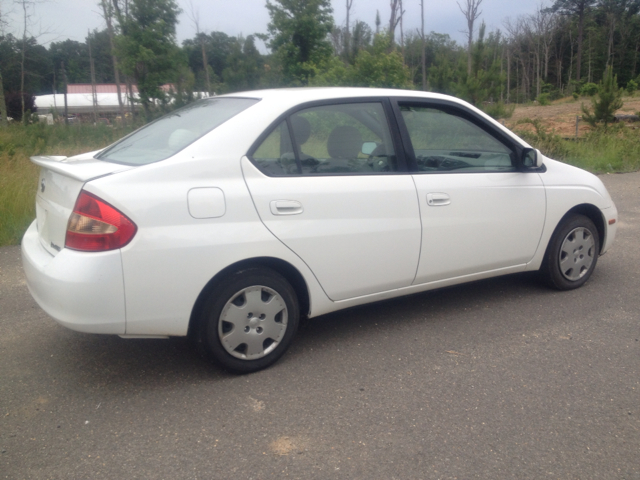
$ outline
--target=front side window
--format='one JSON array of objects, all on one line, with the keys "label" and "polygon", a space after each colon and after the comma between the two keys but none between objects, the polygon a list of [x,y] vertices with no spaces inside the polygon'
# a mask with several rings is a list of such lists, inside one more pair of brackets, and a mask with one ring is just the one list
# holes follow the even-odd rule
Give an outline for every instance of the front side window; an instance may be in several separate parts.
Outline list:
[{"label": "front side window", "polygon": [[427,172],[476,172],[515,171],[515,155],[511,149],[477,125],[462,116],[434,108],[405,105],[401,105],[401,112],[413,146],[418,171]]},{"label": "front side window", "polygon": [[131,165],[143,165],[156,162],[171,157],[196,140],[252,105],[258,102],[258,99],[236,98],[210,98],[195,102],[162,117],[121,140],[99,154],[96,158],[110,162]]},{"label": "front side window", "polygon": [[377,174],[397,171],[397,162],[383,106],[379,103],[353,103],[308,108],[294,113],[274,129],[259,146],[251,156],[255,164],[265,173],[272,176],[342,174]]}]

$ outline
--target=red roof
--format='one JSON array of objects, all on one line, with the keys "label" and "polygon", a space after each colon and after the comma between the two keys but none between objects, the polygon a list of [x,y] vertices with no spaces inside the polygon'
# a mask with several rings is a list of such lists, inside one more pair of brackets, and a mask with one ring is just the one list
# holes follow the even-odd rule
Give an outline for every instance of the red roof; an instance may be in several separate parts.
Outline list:
[{"label": "red roof", "polygon": [[[69,84],[67,87],[67,94],[92,94],[93,92],[91,84]],[[116,84],[96,84],[96,93],[117,93]],[[160,89],[165,92],[170,92],[174,88],[172,84],[161,85]],[[122,84],[121,87],[121,93],[126,94],[127,90],[126,85]],[[133,93],[138,93],[137,85],[132,85]]]}]

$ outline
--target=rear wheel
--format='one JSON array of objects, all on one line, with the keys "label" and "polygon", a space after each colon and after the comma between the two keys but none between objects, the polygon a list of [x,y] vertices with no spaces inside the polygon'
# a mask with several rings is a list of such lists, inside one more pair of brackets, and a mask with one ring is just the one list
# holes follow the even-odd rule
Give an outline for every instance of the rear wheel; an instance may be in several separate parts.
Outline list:
[{"label": "rear wheel", "polygon": [[587,216],[575,214],[565,218],[557,228],[548,247],[542,268],[543,277],[551,287],[561,290],[567,290],[580,287],[589,279],[596,265],[600,249],[600,241],[598,232],[593,222]]},{"label": "rear wheel", "polygon": [[257,267],[239,271],[223,279],[209,296],[203,312],[199,342],[205,353],[227,369],[236,373],[249,373],[268,367],[280,358],[292,342],[299,323],[299,309],[295,291],[286,279],[276,272],[267,268]]}]

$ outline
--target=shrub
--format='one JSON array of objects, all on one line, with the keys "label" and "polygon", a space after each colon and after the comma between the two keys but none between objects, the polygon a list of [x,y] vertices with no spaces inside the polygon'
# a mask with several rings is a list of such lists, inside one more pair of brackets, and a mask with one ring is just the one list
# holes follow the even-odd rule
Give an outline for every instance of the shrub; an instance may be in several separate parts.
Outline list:
[{"label": "shrub", "polygon": [[627,93],[632,96],[638,88],[638,83],[632,79],[627,83],[626,89]]},{"label": "shrub", "polygon": [[546,106],[550,104],[550,94],[548,93],[541,93],[537,98],[538,103],[542,106]]},{"label": "shrub", "polygon": [[7,116],[12,118],[17,121],[22,121],[22,98],[24,98],[25,114],[29,115],[33,112],[36,112],[37,108],[35,105],[35,97],[27,93],[15,92],[7,92],[5,95],[5,100],[7,112]]},{"label": "shrub", "polygon": [[484,112],[490,116],[495,119],[509,119],[513,115],[515,108],[515,104],[506,104],[501,101],[489,104],[485,104],[483,107]]},{"label": "shrub", "polygon": [[606,130],[608,124],[614,121],[614,113],[623,106],[622,95],[622,90],[618,88],[617,81],[617,76],[614,76],[611,69],[607,68],[603,79],[599,87],[599,92],[597,97],[592,99],[593,112],[582,104],[583,117],[593,128],[599,123],[603,123]]},{"label": "shrub", "polygon": [[586,83],[581,89],[581,93],[582,95],[591,97],[595,96],[598,92],[598,85],[597,85],[593,83]]},{"label": "shrub", "polygon": [[541,122],[537,119],[524,118],[518,121],[515,125],[531,124],[536,132],[518,130],[518,135],[537,148],[545,155],[554,158],[561,159],[567,157],[567,149],[566,142],[559,136],[552,132],[548,133]]}]

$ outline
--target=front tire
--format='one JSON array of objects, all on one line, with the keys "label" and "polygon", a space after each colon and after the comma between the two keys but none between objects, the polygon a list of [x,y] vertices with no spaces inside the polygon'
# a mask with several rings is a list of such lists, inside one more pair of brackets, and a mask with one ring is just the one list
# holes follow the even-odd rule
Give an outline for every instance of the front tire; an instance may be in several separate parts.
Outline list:
[{"label": "front tire", "polygon": [[568,290],[580,287],[589,279],[596,265],[600,250],[600,239],[597,229],[592,221],[584,215],[574,214],[564,218],[556,229],[547,249],[542,268],[542,275],[548,285],[559,290]]},{"label": "front tire", "polygon": [[205,354],[228,370],[237,373],[250,373],[266,368],[278,360],[291,344],[299,323],[299,308],[294,289],[284,277],[269,268],[255,267],[238,271],[221,280],[210,294],[204,306],[199,338],[199,343]]}]

